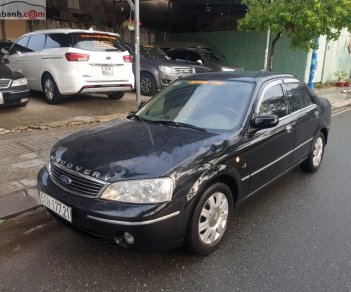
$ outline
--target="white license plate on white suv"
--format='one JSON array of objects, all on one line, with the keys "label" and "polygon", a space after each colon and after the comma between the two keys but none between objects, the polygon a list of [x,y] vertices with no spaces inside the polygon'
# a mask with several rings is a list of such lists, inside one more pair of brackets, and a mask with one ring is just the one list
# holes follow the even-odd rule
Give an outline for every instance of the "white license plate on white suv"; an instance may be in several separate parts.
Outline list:
[{"label": "white license plate on white suv", "polygon": [[72,208],[66,205],[47,194],[42,192],[40,192],[40,200],[41,204],[45,206],[51,210],[58,215],[62,217],[72,223]]},{"label": "white license plate on white suv", "polygon": [[112,76],[113,74],[113,66],[107,65],[103,65],[102,68],[102,74],[106,76]]}]

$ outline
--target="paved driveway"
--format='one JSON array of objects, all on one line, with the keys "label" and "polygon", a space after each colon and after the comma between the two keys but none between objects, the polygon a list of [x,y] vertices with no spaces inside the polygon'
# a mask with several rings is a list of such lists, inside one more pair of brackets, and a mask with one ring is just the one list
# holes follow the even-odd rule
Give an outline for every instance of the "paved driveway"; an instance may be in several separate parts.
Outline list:
[{"label": "paved driveway", "polygon": [[[105,95],[89,95],[75,96],[67,98],[59,105],[50,105],[46,103],[44,96],[40,93],[33,93],[30,101],[26,107],[22,108],[4,108],[0,109],[0,128],[11,129],[18,127],[23,127],[37,124],[50,123],[73,119],[77,117],[90,117],[116,114],[125,115],[129,112],[137,108],[136,97],[134,92],[126,93],[123,99],[117,101],[108,99]],[[141,97],[142,101],[148,100],[148,97]]]}]

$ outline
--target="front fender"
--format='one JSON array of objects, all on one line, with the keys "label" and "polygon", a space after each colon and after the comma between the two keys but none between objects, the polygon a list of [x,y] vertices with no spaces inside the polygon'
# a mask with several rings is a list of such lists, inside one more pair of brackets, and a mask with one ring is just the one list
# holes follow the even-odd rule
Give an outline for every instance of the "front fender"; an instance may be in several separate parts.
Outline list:
[{"label": "front fender", "polygon": [[234,166],[229,166],[226,164],[219,164],[211,167],[204,172],[202,174],[196,181],[191,188],[187,196],[187,200],[189,201],[195,198],[200,196],[208,186],[215,182],[220,181],[226,183],[231,190],[233,194],[234,198],[233,199],[235,203],[240,196],[242,195],[243,189],[241,182],[241,178],[239,173]]}]

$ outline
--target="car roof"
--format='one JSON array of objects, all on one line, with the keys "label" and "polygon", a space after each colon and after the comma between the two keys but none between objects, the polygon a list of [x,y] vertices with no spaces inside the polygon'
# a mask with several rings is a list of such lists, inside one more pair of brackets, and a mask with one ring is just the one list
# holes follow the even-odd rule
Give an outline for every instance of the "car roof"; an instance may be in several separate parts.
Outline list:
[{"label": "car roof", "polygon": [[279,73],[264,71],[235,71],[231,72],[218,72],[202,73],[194,75],[190,75],[181,79],[188,80],[211,80],[232,81],[241,81],[261,83],[274,79],[285,78],[297,78],[290,74]]},{"label": "car roof", "polygon": [[116,36],[119,37],[120,35],[115,33],[104,31],[97,31],[90,29],[86,30],[80,29],[57,28],[59,29],[54,29],[38,30],[25,34],[22,36],[29,35],[43,34],[56,33],[61,33],[65,34],[72,33],[97,33],[108,34],[112,36]]}]

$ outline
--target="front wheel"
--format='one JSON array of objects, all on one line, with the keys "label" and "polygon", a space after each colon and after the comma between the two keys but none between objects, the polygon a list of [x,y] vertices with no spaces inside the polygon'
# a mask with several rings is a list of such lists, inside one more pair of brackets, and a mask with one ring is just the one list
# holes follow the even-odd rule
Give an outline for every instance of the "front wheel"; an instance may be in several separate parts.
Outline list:
[{"label": "front wheel", "polygon": [[308,157],[301,165],[302,170],[306,172],[316,172],[319,168],[322,162],[324,152],[325,142],[323,133],[319,132],[318,134],[313,141],[312,148],[310,153]]},{"label": "front wheel", "polygon": [[156,88],[156,84],[153,76],[149,73],[142,73],[141,75],[140,82],[140,86],[141,94],[147,96],[152,96],[156,93],[157,89]]},{"label": "front wheel", "polygon": [[199,254],[206,255],[211,253],[216,250],[227,230],[233,211],[233,199],[232,194],[228,186],[223,183],[215,183],[205,190],[196,206],[192,216],[186,240],[189,248],[192,251]]}]

